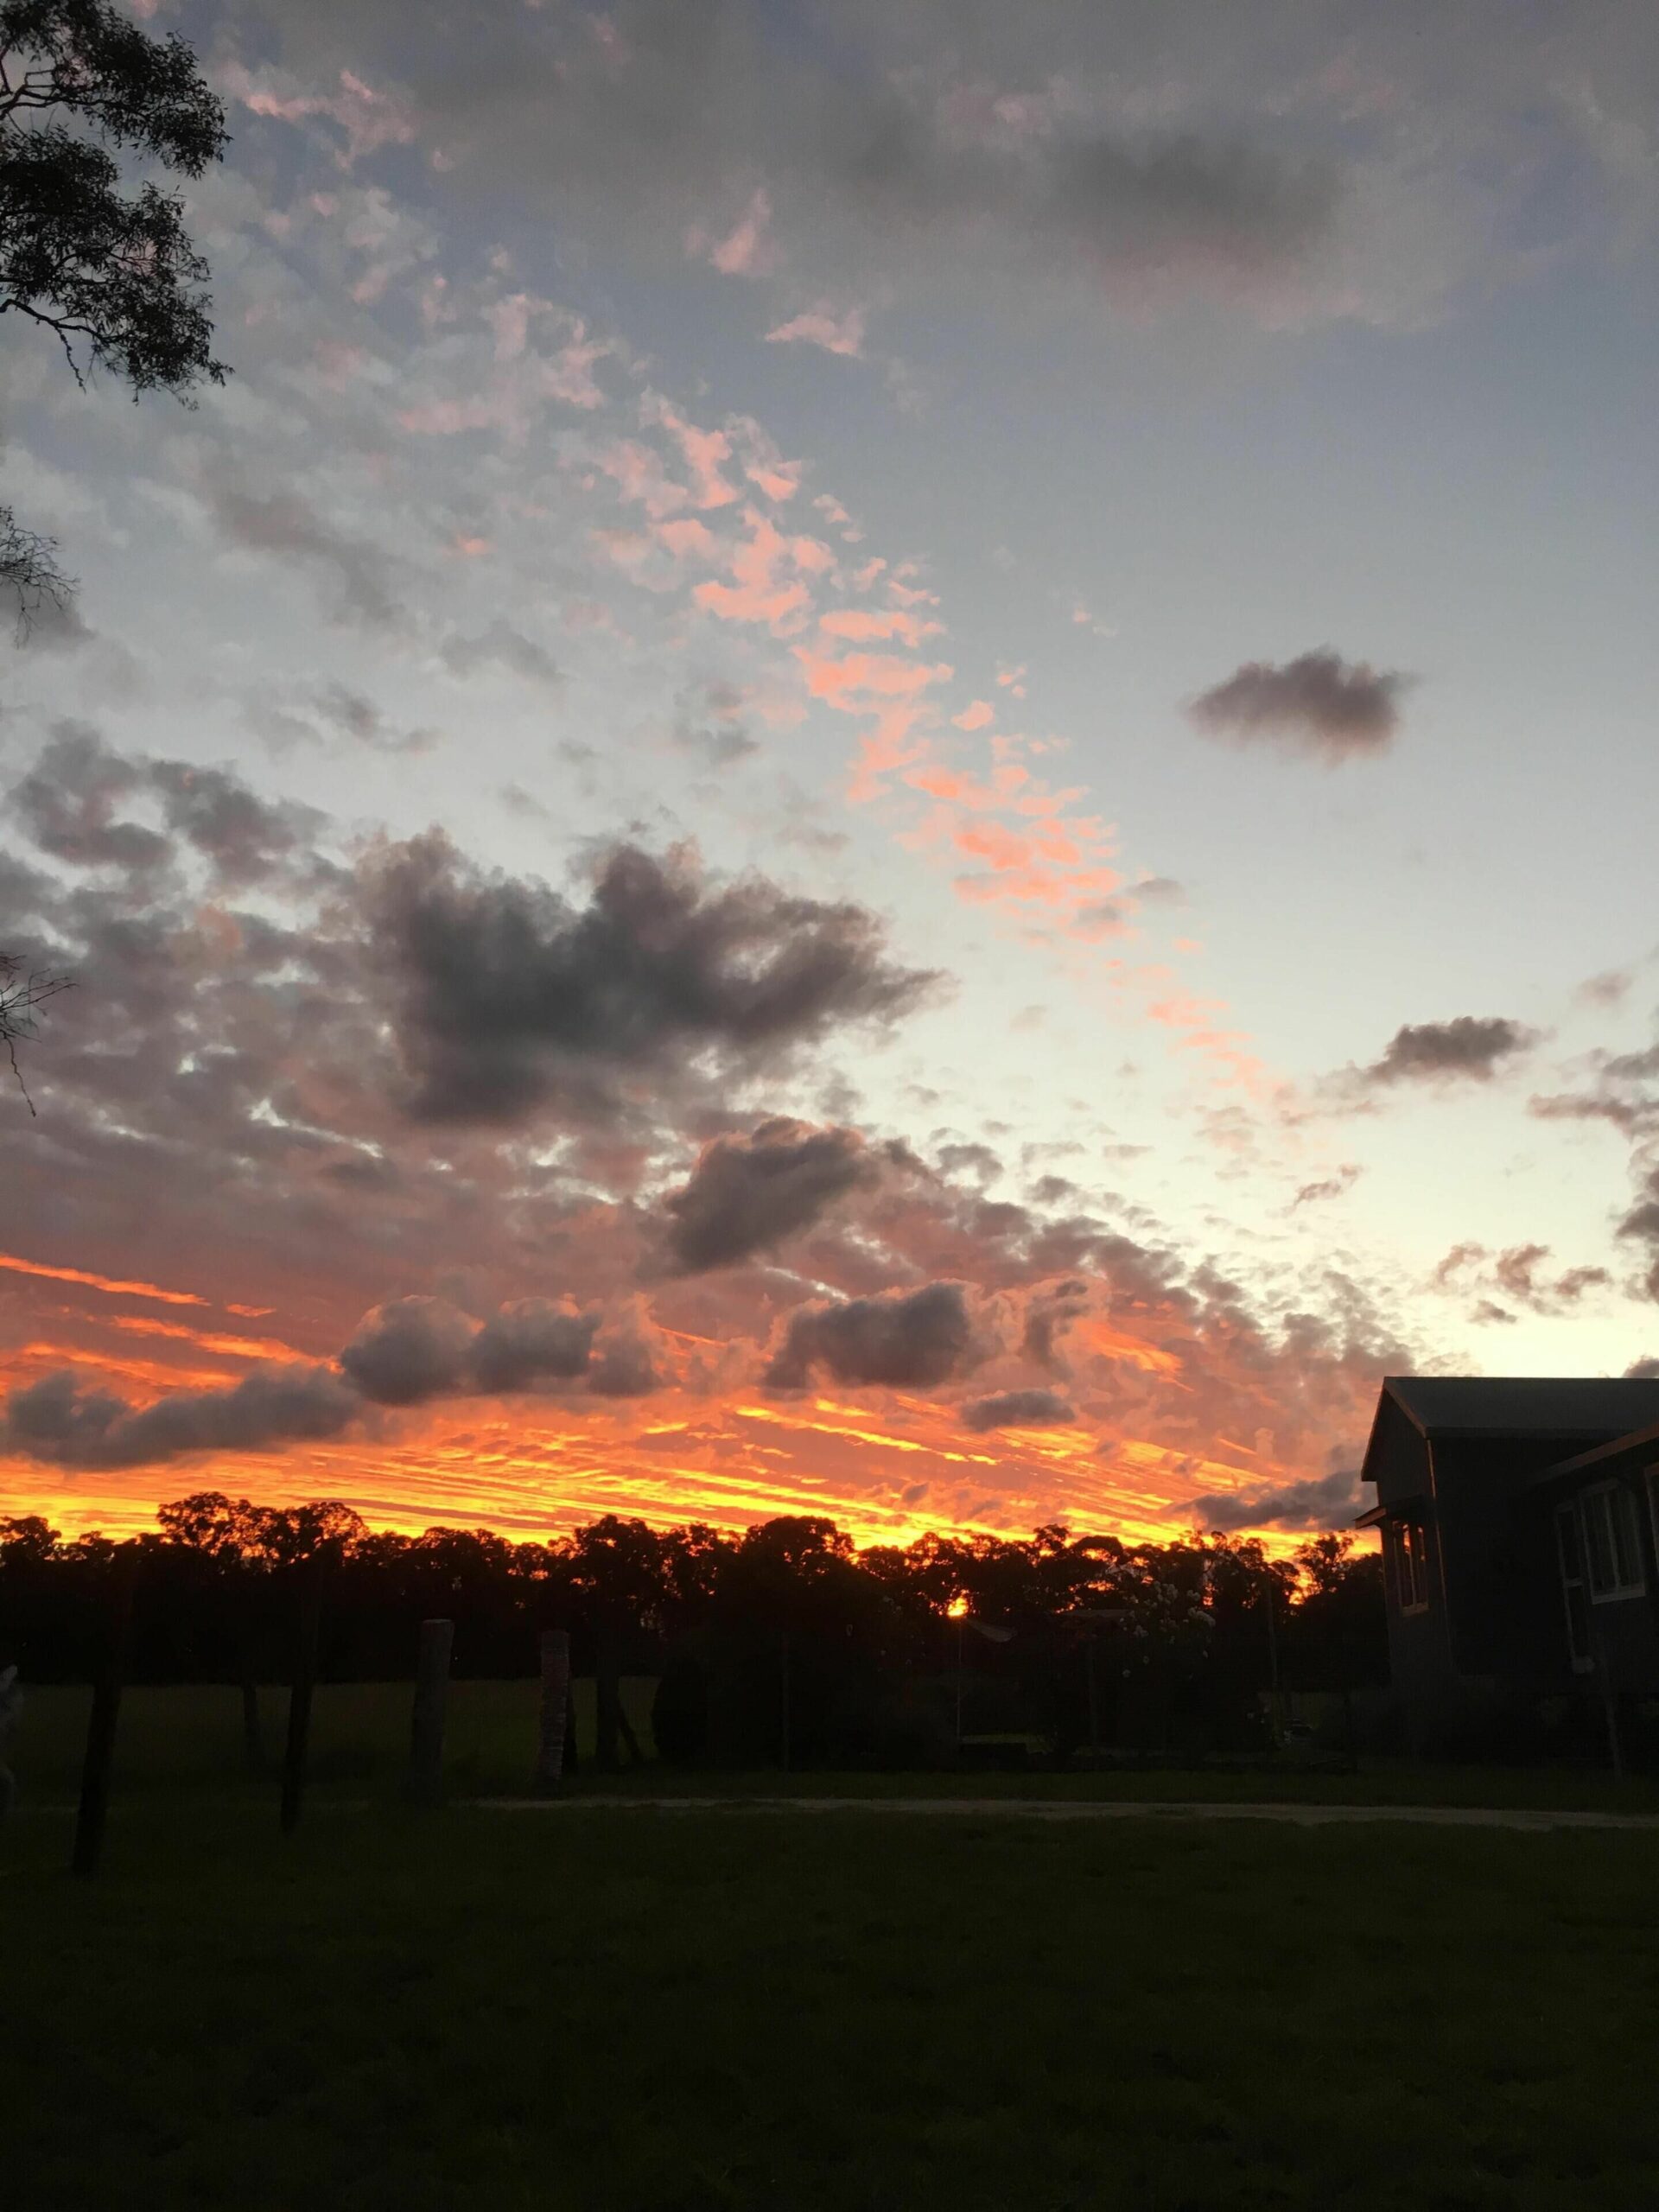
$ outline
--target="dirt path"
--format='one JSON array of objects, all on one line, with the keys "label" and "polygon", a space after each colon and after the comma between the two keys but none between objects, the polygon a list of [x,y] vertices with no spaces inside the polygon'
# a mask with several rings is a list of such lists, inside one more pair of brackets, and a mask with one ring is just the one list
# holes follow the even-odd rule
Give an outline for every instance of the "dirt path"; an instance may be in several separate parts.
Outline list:
[{"label": "dirt path", "polygon": [[740,1814],[744,1813],[875,1814],[1046,1821],[1158,1820],[1274,1821],[1309,1827],[1383,1822],[1541,1832],[1571,1828],[1648,1830],[1659,1828],[1659,1815],[1567,1809],[1505,1808],[1344,1803],[1138,1802],[1014,1798],[691,1797],[614,1795],[546,1799],[488,1799],[475,1801],[484,1809],[538,1814],[576,1813],[587,1809]]}]

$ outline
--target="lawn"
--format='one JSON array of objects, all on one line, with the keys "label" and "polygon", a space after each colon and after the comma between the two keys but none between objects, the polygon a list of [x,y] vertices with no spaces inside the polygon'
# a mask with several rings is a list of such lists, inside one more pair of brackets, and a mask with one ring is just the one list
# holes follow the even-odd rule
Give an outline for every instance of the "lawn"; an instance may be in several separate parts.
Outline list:
[{"label": "lawn", "polygon": [[[652,1765],[600,1782],[585,1768],[577,1787],[635,1793],[1031,1796],[1118,1799],[1281,1800],[1659,1811],[1659,1780],[1635,1777],[1618,1785],[1599,1767],[1477,1768],[1370,1758],[1351,1774],[1310,1771],[1292,1763],[1275,1769],[1170,1768],[1115,1773],[676,1774]],[[115,1782],[120,1797],[200,1787],[236,1794],[247,1791],[238,1694],[232,1688],[135,1688],[124,1695]],[[411,1690],[407,1683],[322,1685],[316,1693],[310,1773],[321,1796],[395,1796],[407,1757]],[[450,1685],[446,1768],[454,1796],[509,1795],[526,1789],[536,1738],[537,1687],[534,1681],[454,1681]],[[29,1801],[71,1799],[78,1784],[90,1694],[85,1688],[29,1688],[13,1761]],[[624,1700],[641,1745],[651,1751],[651,1678],[624,1679]],[[272,1762],[280,1757],[287,1694],[270,1688],[260,1693],[265,1738]],[[594,1686],[582,1679],[574,1684],[579,1751],[592,1758]]]},{"label": "lawn", "polygon": [[1650,2208],[1659,2198],[1659,2101],[1653,2094],[1650,2028],[1659,1995],[1659,1897],[1650,1834],[1065,1825],[617,1810],[404,1814],[319,1802],[286,1842],[255,1805],[149,1793],[118,1807],[104,1873],[89,1885],[65,1875],[68,1815],[36,1807],[0,1825],[6,2202],[37,2212],[233,2206],[240,2212],[393,2212],[852,2209],[1355,2207]]}]

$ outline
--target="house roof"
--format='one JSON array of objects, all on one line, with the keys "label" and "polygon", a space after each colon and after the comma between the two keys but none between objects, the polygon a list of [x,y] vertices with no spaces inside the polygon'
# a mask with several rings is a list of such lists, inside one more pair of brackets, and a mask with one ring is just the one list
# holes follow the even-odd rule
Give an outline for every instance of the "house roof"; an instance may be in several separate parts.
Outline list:
[{"label": "house roof", "polygon": [[1611,1467],[1628,1455],[1643,1464],[1659,1460],[1659,1422],[1622,1435],[1549,1467],[1533,1478],[1535,1485],[1567,1476]]},{"label": "house roof", "polygon": [[1391,1402],[1423,1436],[1526,1436],[1595,1442],[1595,1449],[1659,1422],[1659,1378],[1512,1378],[1403,1376],[1384,1378],[1362,1471],[1362,1480],[1374,1480],[1373,1460],[1385,1408]]},{"label": "house roof", "polygon": [[1456,1433],[1588,1435],[1599,1431],[1610,1440],[1659,1422],[1659,1378],[1505,1378],[1414,1376],[1386,1377],[1382,1385],[1422,1433],[1428,1436]]}]

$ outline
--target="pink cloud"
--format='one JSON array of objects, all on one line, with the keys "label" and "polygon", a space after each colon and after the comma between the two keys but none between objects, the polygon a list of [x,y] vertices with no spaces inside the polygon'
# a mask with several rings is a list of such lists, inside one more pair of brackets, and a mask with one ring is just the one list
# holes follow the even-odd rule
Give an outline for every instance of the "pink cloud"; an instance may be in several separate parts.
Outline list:
[{"label": "pink cloud", "polygon": [[387,144],[412,143],[416,134],[413,105],[402,95],[378,91],[348,70],[340,70],[338,92],[329,94],[276,89],[267,72],[262,82],[239,63],[232,62],[219,72],[219,81],[227,92],[254,114],[296,124],[315,116],[331,121],[346,134],[346,145],[337,156],[341,168],[350,168],[359,159]]},{"label": "pink cloud", "polygon": [[770,330],[766,334],[768,343],[807,343],[839,356],[853,358],[861,357],[868,309],[855,304],[838,314],[822,302]]},{"label": "pink cloud", "polygon": [[743,214],[725,238],[716,238],[699,225],[687,231],[684,245],[690,257],[705,259],[723,275],[760,276],[774,271],[782,264],[782,251],[770,234],[771,204],[764,186],[755,189]]},{"label": "pink cloud", "polygon": [[896,639],[918,647],[926,638],[941,633],[944,626],[938,621],[924,620],[901,608],[882,611],[848,608],[834,610],[821,618],[820,628],[825,635],[855,642]]},{"label": "pink cloud", "polygon": [[665,400],[653,397],[645,410],[646,420],[666,430],[678,445],[694,480],[692,495],[698,507],[707,510],[734,504],[740,495],[721,474],[721,464],[732,458],[732,442],[724,431],[700,429]]},{"label": "pink cloud", "polygon": [[972,732],[986,727],[994,720],[994,709],[988,702],[983,700],[975,700],[960,714],[951,718],[954,725],[965,732]]},{"label": "pink cloud", "polygon": [[692,595],[696,604],[722,620],[765,625],[779,637],[798,632],[804,625],[811,606],[811,594],[801,571],[815,571],[822,548],[814,539],[785,537],[769,518],[753,507],[744,513],[750,536],[733,550],[729,559],[730,582],[709,579],[696,587]]}]

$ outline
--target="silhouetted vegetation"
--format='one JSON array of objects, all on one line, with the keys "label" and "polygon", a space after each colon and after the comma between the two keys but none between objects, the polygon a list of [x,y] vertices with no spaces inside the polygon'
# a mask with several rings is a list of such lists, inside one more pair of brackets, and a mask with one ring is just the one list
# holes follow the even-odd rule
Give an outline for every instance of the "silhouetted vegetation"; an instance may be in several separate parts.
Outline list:
[{"label": "silhouetted vegetation", "polygon": [[[213,357],[207,265],[185,229],[183,202],[149,181],[123,193],[119,154],[194,178],[222,156],[226,142],[224,104],[203,79],[193,50],[177,34],[155,39],[106,0],[0,0],[0,315],[32,322],[58,343],[78,384],[97,367],[114,372],[137,394],[160,389],[183,398],[200,380],[223,381],[225,367]],[[22,633],[45,603],[64,607],[74,588],[57,561],[55,541],[17,523],[10,506],[0,505],[0,588],[13,599]]]},{"label": "silhouetted vegetation", "polygon": [[[41,1518],[0,1520],[0,1665],[15,1659],[35,1682],[84,1680],[120,1552],[140,1554],[129,1676],[137,1681],[254,1683],[286,1679],[305,1564],[325,1551],[331,1560],[321,1656],[325,1681],[394,1680],[410,1673],[421,1619],[439,1615],[455,1621],[454,1672],[476,1679],[530,1676],[543,1627],[569,1629],[577,1671],[597,1677],[601,1768],[639,1753],[615,1687],[624,1675],[660,1677],[653,1724],[660,1753],[677,1764],[747,1766],[932,1764],[955,1754],[961,1714],[969,1737],[1039,1737],[1064,1758],[1091,1744],[1246,1751],[1264,1738],[1262,1692],[1274,1686],[1341,1691],[1387,1680],[1379,1562],[1338,1536],[1314,1538],[1287,1560],[1269,1560],[1258,1541],[1196,1532],[1161,1546],[1043,1527],[1027,1540],[938,1535],[861,1552],[827,1518],[783,1516],[733,1536],[697,1522],[665,1529],[611,1515],[555,1541],[511,1542],[491,1532],[435,1528],[416,1537],[370,1530],[353,1510],[332,1501],[270,1509],[209,1491],[162,1506],[158,1530],[122,1548],[97,1535],[66,1541]],[[265,1755],[250,1720],[250,1764]]]}]

